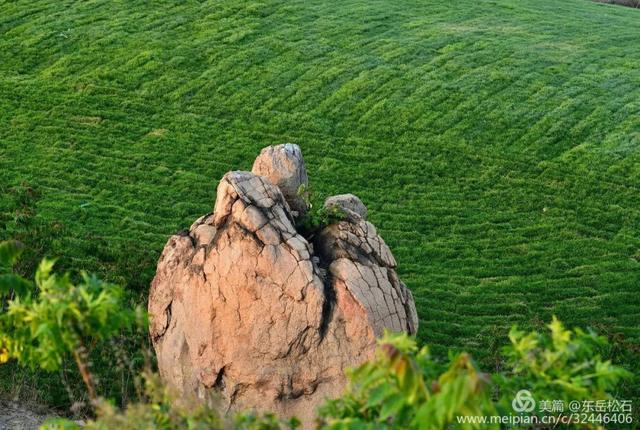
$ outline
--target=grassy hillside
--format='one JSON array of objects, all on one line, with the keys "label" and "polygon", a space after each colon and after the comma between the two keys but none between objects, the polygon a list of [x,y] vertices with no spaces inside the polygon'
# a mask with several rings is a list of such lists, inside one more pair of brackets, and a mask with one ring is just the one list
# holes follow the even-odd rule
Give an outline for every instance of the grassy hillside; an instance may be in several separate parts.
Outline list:
[{"label": "grassy hillside", "polygon": [[397,257],[401,277],[414,292],[421,320],[419,337],[440,353],[451,347],[470,350],[489,368],[501,365],[494,359],[511,323],[537,327],[555,314],[569,325],[590,325],[616,339],[615,353],[632,366],[640,346],[640,11],[578,0],[344,1],[196,1],[168,2],[55,1],[0,1],[0,239],[19,238],[33,249],[24,272],[42,255],[61,256],[61,267],[86,269],[125,284],[143,299],[166,238],[212,208],[217,180],[229,169],[248,169],[261,146],[294,141],[302,147],[317,197],[350,191],[364,199],[377,226]]}]

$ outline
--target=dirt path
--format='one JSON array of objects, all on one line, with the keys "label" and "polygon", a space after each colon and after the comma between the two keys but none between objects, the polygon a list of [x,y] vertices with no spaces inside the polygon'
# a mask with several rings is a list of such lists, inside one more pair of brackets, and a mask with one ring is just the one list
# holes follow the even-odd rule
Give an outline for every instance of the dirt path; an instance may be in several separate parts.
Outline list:
[{"label": "dirt path", "polygon": [[0,430],[36,430],[43,421],[49,417],[47,415],[33,411],[21,406],[16,403],[2,400],[0,400]]}]

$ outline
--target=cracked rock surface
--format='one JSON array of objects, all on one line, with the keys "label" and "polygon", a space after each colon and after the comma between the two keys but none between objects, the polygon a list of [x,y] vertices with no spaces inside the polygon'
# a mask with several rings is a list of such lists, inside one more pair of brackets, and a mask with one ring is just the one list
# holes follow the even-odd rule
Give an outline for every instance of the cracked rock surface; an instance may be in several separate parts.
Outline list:
[{"label": "cracked rock surface", "polygon": [[208,391],[214,390],[220,394],[227,410],[253,409],[274,412],[283,417],[295,415],[303,421],[303,428],[311,428],[316,407],[326,398],[340,395],[345,385],[344,370],[370,358],[375,348],[375,339],[386,329],[416,333],[418,321],[412,295],[395,273],[395,258],[372,224],[365,220],[366,208],[354,195],[331,200],[331,205],[344,205],[347,217],[322,229],[312,244],[295,230],[294,218],[308,209],[290,193],[308,180],[298,145],[287,144],[264,148],[254,165],[253,172],[227,172],[218,185],[214,212],[197,219],[189,229],[170,238],[161,255],[149,296],[150,330],[162,379],[182,392],[195,393],[204,398]]},{"label": "cracked rock surface", "polygon": [[308,187],[308,178],[301,151],[298,145],[288,143],[286,144],[271,146],[264,148],[254,162],[252,169],[252,173],[264,177],[280,189],[288,203],[293,213],[296,217],[304,215],[307,211],[307,204],[298,192],[301,186]]}]

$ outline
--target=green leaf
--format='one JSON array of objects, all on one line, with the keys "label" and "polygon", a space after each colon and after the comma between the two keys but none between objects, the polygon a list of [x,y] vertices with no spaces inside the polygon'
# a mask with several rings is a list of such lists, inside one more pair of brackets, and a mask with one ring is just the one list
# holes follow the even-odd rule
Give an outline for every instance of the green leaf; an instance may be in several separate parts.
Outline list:
[{"label": "green leaf", "polygon": [[37,269],[35,277],[36,285],[41,289],[45,289],[46,284],[51,275],[52,269],[55,263],[55,259],[46,259],[46,258],[42,260]]},{"label": "green leaf", "polygon": [[385,421],[389,419],[394,417],[399,414],[405,405],[405,399],[401,394],[395,393],[387,397],[385,403],[383,404],[379,414],[380,420]]},{"label": "green leaf", "polygon": [[24,246],[20,242],[16,241],[5,241],[0,243],[0,273],[7,272],[11,271],[11,269],[15,264],[24,250]]},{"label": "green leaf", "polygon": [[377,386],[370,391],[366,403],[366,407],[372,407],[377,406],[383,402],[393,392],[391,388],[386,384],[382,383]]},{"label": "green leaf", "polygon": [[4,296],[8,296],[13,291],[17,297],[24,297],[32,291],[33,287],[31,283],[27,280],[19,276],[14,274],[9,273],[7,274],[0,274],[0,297]]}]

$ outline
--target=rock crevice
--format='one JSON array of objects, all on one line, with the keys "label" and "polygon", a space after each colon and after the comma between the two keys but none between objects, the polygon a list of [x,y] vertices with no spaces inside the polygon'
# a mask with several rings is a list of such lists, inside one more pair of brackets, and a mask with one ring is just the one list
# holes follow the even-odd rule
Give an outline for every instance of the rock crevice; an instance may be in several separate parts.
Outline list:
[{"label": "rock crevice", "polygon": [[165,381],[182,392],[196,393],[202,397],[211,389],[220,394],[228,410],[245,409],[270,410],[282,416],[298,415],[306,427],[311,425],[315,407],[326,398],[340,395],[345,383],[344,370],[370,358],[374,350],[375,340],[385,329],[416,333],[418,321],[412,296],[395,272],[396,262],[390,250],[367,218],[366,207],[353,194],[327,198],[326,206],[342,211],[344,215],[340,220],[324,227],[311,243],[296,230],[294,222],[308,211],[307,205],[297,192],[309,182],[298,145],[286,144],[265,148],[256,160],[252,172],[232,171],[223,176],[218,186],[214,211],[196,220],[187,232],[172,236],[163,250],[151,288],[149,302],[151,337],[157,354],[159,370]]}]

